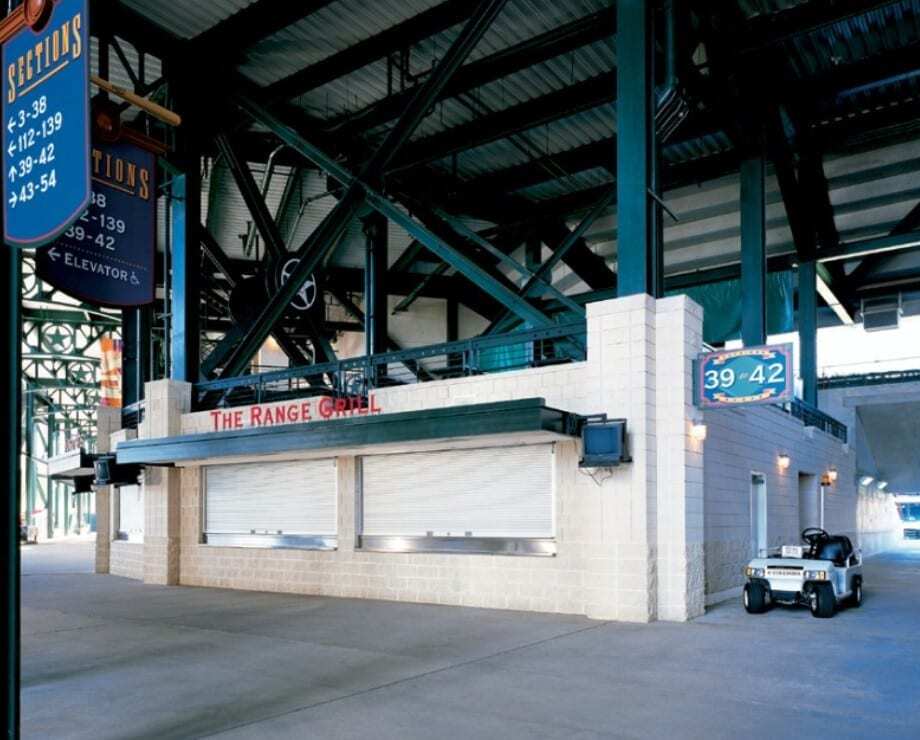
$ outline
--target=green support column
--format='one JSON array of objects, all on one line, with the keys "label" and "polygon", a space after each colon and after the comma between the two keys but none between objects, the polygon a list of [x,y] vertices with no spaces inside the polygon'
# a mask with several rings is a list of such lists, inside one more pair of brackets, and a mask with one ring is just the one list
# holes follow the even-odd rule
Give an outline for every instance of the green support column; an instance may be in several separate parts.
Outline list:
[{"label": "green support column", "polygon": [[388,220],[377,213],[373,213],[364,219],[363,226],[366,239],[365,288],[365,346],[366,356],[388,352],[388,292],[387,288],[388,230]]},{"label": "green support column", "polygon": [[648,194],[653,181],[653,148],[655,144],[654,121],[654,87],[652,57],[654,46],[650,4],[644,0],[618,0],[617,7],[617,114],[618,292],[620,296],[645,293],[657,296],[660,277],[657,273],[661,263],[657,241],[654,237],[651,200]]},{"label": "green support column", "polygon": [[149,305],[136,308],[122,309],[122,335],[123,339],[122,398],[123,407],[131,405],[143,398],[144,385],[150,378],[151,334]]},{"label": "green support column", "polygon": [[[46,513],[46,534],[49,539],[54,536],[57,501],[56,496],[57,491],[55,482],[51,479],[49,474],[46,479],[46,494],[47,498]],[[51,459],[55,454],[57,429],[56,420],[54,412],[49,410],[47,417],[48,429],[47,457]]]},{"label": "green support column", "polygon": [[459,338],[459,302],[453,298],[448,298],[446,308],[446,341],[449,342],[457,341]]},{"label": "green support column", "polygon": [[818,404],[817,393],[817,307],[816,262],[812,260],[801,262],[798,269],[799,277],[799,320],[800,356],[800,372],[803,383],[803,400],[816,408]]},{"label": "green support column", "polygon": [[767,338],[766,311],[766,281],[767,267],[765,233],[765,208],[764,159],[759,156],[744,159],[741,165],[741,270],[742,296],[742,339],[745,346],[765,345]]},{"label": "green support column", "polygon": [[540,237],[535,235],[530,235],[525,244],[525,266],[529,271],[534,272],[538,270],[542,262],[542,242]]},{"label": "green support column", "polygon": [[34,410],[35,402],[33,393],[27,393],[25,400],[25,408],[26,414],[25,425],[26,485],[26,500],[24,518],[27,525],[31,524],[31,517],[35,507],[38,484],[38,477],[36,457]]},{"label": "green support column", "polygon": [[200,206],[199,177],[196,160],[187,173],[174,178],[172,183],[171,216],[172,229],[171,236],[172,256],[171,325],[170,379],[194,383],[199,381],[200,344],[199,325],[199,292],[200,246],[197,235]]},{"label": "green support column", "polygon": [[2,332],[0,343],[5,349],[3,353],[2,392],[4,412],[2,442],[4,451],[3,474],[6,481],[3,499],[5,503],[2,526],[3,538],[3,602],[0,606],[3,624],[4,681],[3,720],[8,738],[17,738],[19,734],[20,656],[20,561],[18,516],[20,507],[21,429],[21,305],[21,252],[0,243],[0,271],[5,310],[0,313]]}]

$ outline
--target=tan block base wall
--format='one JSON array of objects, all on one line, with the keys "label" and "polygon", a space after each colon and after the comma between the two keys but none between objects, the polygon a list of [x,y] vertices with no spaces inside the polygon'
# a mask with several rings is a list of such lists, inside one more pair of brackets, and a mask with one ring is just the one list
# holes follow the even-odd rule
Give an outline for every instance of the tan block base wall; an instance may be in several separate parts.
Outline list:
[{"label": "tan block base wall", "polygon": [[[560,523],[556,557],[507,557],[483,555],[404,554],[363,552],[354,548],[355,458],[343,457],[337,459],[339,530],[339,548],[333,552],[234,548],[200,545],[201,488],[198,468],[183,469],[180,583],[192,585],[482,607],[582,614],[634,621],[647,621],[648,598],[642,571],[651,560],[649,552],[634,545],[605,546],[588,538],[599,536],[599,527],[582,536],[582,508],[576,498],[592,492],[563,486],[558,489],[570,492],[557,498],[557,513]],[[572,470],[577,463],[577,445],[573,442],[556,445],[557,469]],[[612,594],[619,594],[618,603],[612,603]]]},{"label": "tan block base wall", "polygon": [[145,560],[145,543],[132,543],[117,540],[110,543],[110,551],[109,574],[140,580],[144,580]]}]

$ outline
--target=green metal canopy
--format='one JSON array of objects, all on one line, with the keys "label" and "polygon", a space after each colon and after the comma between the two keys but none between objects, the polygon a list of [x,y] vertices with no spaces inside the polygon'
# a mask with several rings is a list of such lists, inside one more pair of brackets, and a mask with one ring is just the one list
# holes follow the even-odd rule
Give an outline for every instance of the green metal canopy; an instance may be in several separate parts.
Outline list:
[{"label": "green metal canopy", "polygon": [[187,461],[239,456],[267,455],[328,449],[355,449],[395,443],[426,442],[493,435],[517,435],[525,433],[543,433],[547,436],[576,436],[581,417],[571,413],[547,407],[542,397],[503,402],[457,406],[438,409],[395,413],[238,430],[204,433],[146,440],[136,440],[120,443],[117,450],[117,464],[169,465]]}]

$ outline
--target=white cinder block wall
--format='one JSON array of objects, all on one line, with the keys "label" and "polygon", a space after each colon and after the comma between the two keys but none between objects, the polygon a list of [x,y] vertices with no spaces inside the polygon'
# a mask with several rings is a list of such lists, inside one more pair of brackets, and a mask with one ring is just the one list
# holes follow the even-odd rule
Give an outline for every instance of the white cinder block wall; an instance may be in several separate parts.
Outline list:
[{"label": "white cinder block wall", "polygon": [[[700,416],[692,404],[692,361],[701,349],[702,311],[684,295],[656,301],[645,295],[589,304],[586,362],[376,390],[377,404],[389,413],[543,396],[547,405],[580,414],[603,414],[628,420],[631,463],[616,468],[607,479],[595,481],[578,468],[579,442],[572,440],[555,443],[556,557],[378,553],[355,549],[356,455],[337,457],[338,550],[333,551],[233,548],[202,544],[201,466],[148,473],[145,487],[146,543],[130,553],[125,543],[111,542],[112,571],[154,582],[583,614],[593,618],[635,621],[689,619],[703,612],[704,602],[737,593],[751,544],[750,473],[766,475],[768,496],[768,537],[771,545],[796,540],[800,529],[798,473],[820,475],[831,466],[838,470],[838,482],[826,498],[826,527],[870,544],[859,530],[878,525],[879,503],[857,492],[853,451],[838,440],[770,407],[706,412],[708,438],[704,443],[690,438],[691,423]],[[138,436],[148,438],[212,431],[209,412],[190,413],[190,385],[159,380],[146,386],[146,414]],[[783,452],[791,456],[790,468],[780,471],[776,457]],[[218,458],[201,465],[232,461]]]},{"label": "white cinder block wall", "polygon": [[[751,478],[754,473],[764,474],[766,482],[768,547],[798,543],[801,530],[812,523],[807,512],[800,511],[800,475],[815,478],[802,480],[802,485],[818,485],[823,473],[832,468],[837,470],[837,482],[825,490],[825,529],[833,533],[845,534],[862,547],[865,554],[876,552],[885,544],[885,501],[859,491],[856,481],[855,455],[851,447],[825,432],[808,426],[778,408],[766,407],[710,410],[703,415],[708,430],[704,463],[706,589],[707,601],[711,603],[737,595],[743,582],[742,569],[752,554],[752,511]],[[780,454],[790,455],[790,466],[783,471],[778,462]]]},{"label": "white cinder block wall", "polygon": [[[582,414],[607,413],[611,418],[628,418],[633,462],[616,468],[608,479],[595,481],[578,469],[579,443],[574,440],[556,443],[556,557],[374,553],[355,550],[355,456],[338,457],[338,550],[330,552],[219,547],[201,544],[201,474],[197,465],[160,474],[179,476],[176,581],[183,584],[585,614],[593,618],[644,621],[658,618],[686,619],[702,612],[702,464],[699,443],[691,439],[690,362],[700,348],[701,310],[684,296],[655,301],[645,295],[592,304],[588,308],[588,358],[586,362],[377,390],[377,402],[386,413],[534,397],[545,397],[547,405]],[[140,430],[141,438],[210,431],[209,413],[189,414],[188,386],[162,381],[147,385],[147,414]],[[156,532],[157,548],[145,533],[145,581],[164,582],[153,574],[172,573],[172,563],[162,562],[171,554],[173,486],[160,481],[144,488],[148,528]]]}]

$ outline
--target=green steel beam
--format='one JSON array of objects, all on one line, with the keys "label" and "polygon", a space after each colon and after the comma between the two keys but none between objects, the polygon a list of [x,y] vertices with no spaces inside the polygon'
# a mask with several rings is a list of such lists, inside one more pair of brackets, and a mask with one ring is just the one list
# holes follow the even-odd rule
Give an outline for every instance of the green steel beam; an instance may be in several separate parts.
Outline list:
[{"label": "green steel beam", "polygon": [[[519,291],[519,295],[524,298],[535,294],[541,285],[551,280],[552,271],[565,256],[568,252],[583,236],[586,231],[602,213],[607,210],[617,197],[617,187],[611,187],[608,191],[583,218],[574,230],[570,231],[561,244],[554,250],[552,254],[525,283]],[[510,315],[506,313],[491,323],[483,334],[489,334],[494,333],[505,327]],[[583,307],[579,306],[577,312],[584,317],[585,311]],[[567,299],[566,305],[568,306],[571,299]]]},{"label": "green steel beam", "polygon": [[656,255],[651,202],[649,194],[652,183],[652,149],[655,145],[653,57],[654,44],[651,4],[643,0],[617,0],[617,64],[616,79],[617,101],[617,194],[619,231],[617,267],[619,295],[646,294],[656,296],[660,294],[660,254]]},{"label": "green steel beam", "polygon": [[800,373],[803,385],[803,401],[817,408],[818,404],[817,389],[817,298],[816,263],[812,259],[800,263],[798,271],[799,279],[798,297],[799,305]]},{"label": "green steel beam", "polygon": [[57,310],[23,307],[22,312],[22,320],[28,322],[61,324],[77,326],[94,325],[103,326],[107,328],[116,328],[120,326],[119,320],[114,317],[88,316],[79,310]]},{"label": "green steel beam", "polygon": [[265,202],[262,191],[256,183],[247,163],[241,160],[226,134],[221,132],[215,138],[218,150],[226,162],[255,225],[268,251],[274,259],[279,260],[286,254],[287,250],[284,240],[276,223]]},{"label": "green steel beam", "polygon": [[839,260],[849,260],[867,256],[873,254],[900,251],[914,251],[920,247],[920,233],[916,232],[892,233],[886,236],[857,241],[841,243],[837,248],[822,250],[819,257],[819,262],[831,262]]},{"label": "green steel beam", "polygon": [[366,249],[364,304],[365,304],[365,354],[369,356],[386,352],[387,348],[389,311],[388,306],[387,276],[388,246],[388,221],[378,213],[373,213],[364,219],[363,225],[365,237]]},{"label": "green steel beam", "polygon": [[742,294],[742,339],[745,346],[756,346],[765,344],[767,339],[766,310],[766,284],[767,264],[765,230],[765,201],[764,160],[761,155],[744,159],[741,166],[741,272]]},{"label": "green steel beam", "polygon": [[171,356],[170,379],[192,382],[198,382],[200,341],[198,323],[199,298],[198,279],[200,249],[197,234],[199,219],[197,203],[197,195],[199,191],[199,179],[196,165],[195,171],[175,177],[173,181],[171,203],[172,224],[171,245],[172,249],[171,336]]},{"label": "green steel beam", "polygon": [[368,202],[390,220],[398,224],[410,235],[476,285],[494,297],[523,319],[537,327],[550,326],[553,322],[547,316],[500,282],[490,274],[416,221],[389,200],[377,193],[368,190],[367,195]]},{"label": "green steel beam", "polygon": [[[292,298],[336,243],[364,203],[364,187],[375,185],[419,125],[444,87],[482,37],[508,0],[482,0],[445,55],[371,158],[361,169],[361,183],[357,182],[345,169],[336,163],[331,167],[324,167],[327,173],[348,187],[341,199],[296,253],[299,259],[288,280],[269,301],[238,344],[221,365],[225,376],[231,377],[241,373],[279,319]],[[308,151],[331,164],[331,159],[307,142],[293,129],[244,96],[236,96],[235,101],[242,110],[265,125],[282,140],[313,161],[317,161]]]},{"label": "green steel beam", "polygon": [[578,314],[584,315],[584,309],[563,293],[553,286],[551,280],[535,276],[535,272],[502,251],[476,232],[469,228],[458,219],[451,216],[442,210],[435,208],[433,214],[444,221],[460,235],[486,251],[502,263],[514,270],[528,280],[534,280],[534,285],[551,294],[562,303]]}]

